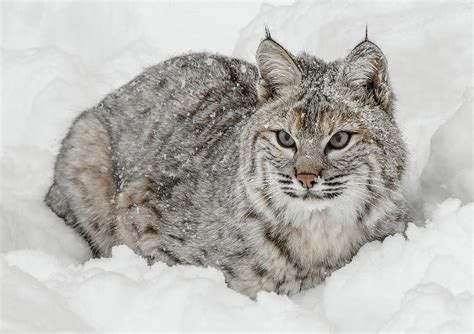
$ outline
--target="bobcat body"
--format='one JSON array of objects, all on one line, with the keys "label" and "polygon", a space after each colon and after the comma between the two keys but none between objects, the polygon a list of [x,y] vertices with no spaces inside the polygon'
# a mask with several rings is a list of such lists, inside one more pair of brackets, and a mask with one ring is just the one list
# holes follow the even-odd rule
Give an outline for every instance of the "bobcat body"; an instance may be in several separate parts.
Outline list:
[{"label": "bobcat body", "polygon": [[408,219],[400,189],[405,168],[406,150],[393,114],[393,94],[389,83],[385,57],[376,45],[366,40],[355,47],[345,59],[328,63],[306,54],[294,57],[267,34],[257,50],[257,66],[238,59],[204,53],[176,57],[149,68],[130,82],[107,96],[97,105],[85,111],[75,120],[62,144],[55,168],[54,181],[46,197],[46,204],[87,240],[95,256],[108,256],[114,245],[125,244],[151,262],[162,261],[170,265],[185,264],[215,267],[222,271],[230,287],[252,297],[260,290],[273,291],[282,294],[293,294],[316,285],[335,270],[349,262],[363,244],[396,233],[403,233]]}]

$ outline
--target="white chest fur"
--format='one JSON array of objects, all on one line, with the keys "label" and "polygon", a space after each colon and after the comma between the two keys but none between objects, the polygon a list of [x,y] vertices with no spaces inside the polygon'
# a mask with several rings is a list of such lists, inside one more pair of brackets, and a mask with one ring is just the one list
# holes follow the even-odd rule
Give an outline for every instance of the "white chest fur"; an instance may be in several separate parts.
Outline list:
[{"label": "white chest fur", "polygon": [[289,205],[286,211],[286,217],[291,222],[289,227],[291,230],[288,240],[288,245],[292,250],[294,254],[298,254],[301,262],[310,265],[325,263],[333,265],[349,259],[367,239],[366,229],[364,225],[356,224],[357,211],[355,207],[350,207],[354,204],[343,206],[334,205],[315,208],[305,206],[295,201],[293,205]]}]

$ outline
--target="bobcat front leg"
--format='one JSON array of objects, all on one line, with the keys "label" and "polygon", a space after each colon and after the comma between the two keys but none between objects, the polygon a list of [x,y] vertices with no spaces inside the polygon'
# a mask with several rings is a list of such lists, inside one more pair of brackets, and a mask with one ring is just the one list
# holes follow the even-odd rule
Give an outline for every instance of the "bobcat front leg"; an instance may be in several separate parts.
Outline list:
[{"label": "bobcat front leg", "polygon": [[146,179],[140,179],[129,183],[122,187],[122,191],[117,195],[117,211],[116,215],[117,227],[117,233],[122,243],[133,249],[136,253],[146,258],[150,264],[157,261],[161,261],[171,265],[181,262],[165,247],[166,243],[162,231],[164,225],[160,224],[161,212],[153,205],[154,193],[152,187],[152,183]]}]

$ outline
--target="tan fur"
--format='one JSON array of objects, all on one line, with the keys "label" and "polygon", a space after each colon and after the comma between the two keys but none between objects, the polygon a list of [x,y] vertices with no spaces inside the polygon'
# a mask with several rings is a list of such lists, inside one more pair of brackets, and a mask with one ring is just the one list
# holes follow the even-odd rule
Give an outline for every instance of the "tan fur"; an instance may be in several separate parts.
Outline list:
[{"label": "tan fur", "polygon": [[100,248],[105,254],[109,254],[112,243],[109,234],[113,232],[102,222],[111,220],[113,216],[111,208],[111,203],[115,189],[113,174],[113,167],[110,152],[110,143],[106,131],[99,121],[91,115],[78,121],[74,130],[71,134],[70,142],[71,148],[67,153],[67,164],[64,169],[65,177],[71,181],[70,185],[75,189],[69,189],[68,193],[72,200],[70,204],[74,209],[84,214],[79,217],[85,231],[95,236],[94,240],[100,239],[100,242],[93,242],[97,245],[104,245],[104,240],[110,241]]}]

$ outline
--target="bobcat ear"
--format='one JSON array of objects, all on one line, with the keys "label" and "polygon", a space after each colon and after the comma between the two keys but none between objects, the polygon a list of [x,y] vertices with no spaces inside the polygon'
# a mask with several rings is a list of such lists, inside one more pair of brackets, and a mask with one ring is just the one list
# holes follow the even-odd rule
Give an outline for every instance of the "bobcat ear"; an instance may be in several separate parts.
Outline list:
[{"label": "bobcat ear", "polygon": [[384,110],[389,111],[391,110],[394,98],[389,80],[386,58],[378,46],[366,39],[355,47],[346,58],[342,71],[343,81],[358,95],[364,97],[373,98]]},{"label": "bobcat ear", "polygon": [[279,44],[273,40],[267,30],[266,38],[260,44],[257,50],[256,59],[260,77],[257,86],[257,93],[260,101],[264,102],[273,96],[283,96],[288,89],[297,85],[300,81],[302,76],[297,64],[293,59],[292,55]]}]

